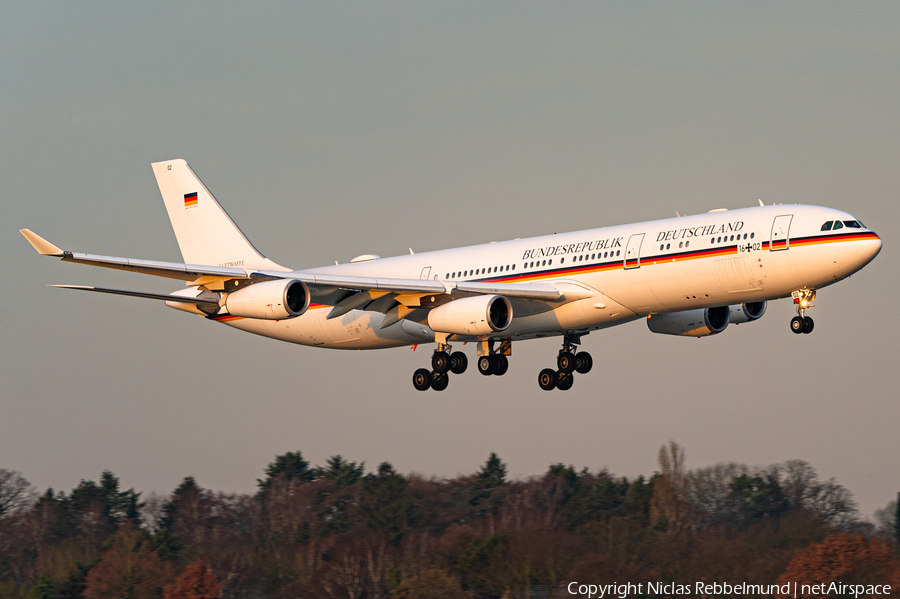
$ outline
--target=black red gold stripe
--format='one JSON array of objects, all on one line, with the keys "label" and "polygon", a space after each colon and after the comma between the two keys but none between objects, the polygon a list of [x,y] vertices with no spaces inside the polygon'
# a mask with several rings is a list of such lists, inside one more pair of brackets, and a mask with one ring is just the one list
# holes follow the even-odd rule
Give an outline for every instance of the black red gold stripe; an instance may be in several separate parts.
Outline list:
[{"label": "black red gold stripe", "polygon": [[[508,274],[497,277],[487,277],[471,280],[479,282],[523,282],[602,272],[622,269],[625,262],[622,257],[615,260],[593,264],[554,268],[514,275]],[[641,256],[639,263],[637,259],[627,259],[627,267],[643,266],[738,254],[738,244],[726,246],[665,254]],[[827,243],[881,239],[873,232],[859,232],[836,235],[832,234],[811,236],[791,239],[788,247],[785,240],[776,240],[774,247],[778,249]],[[770,250],[770,241],[762,241],[761,250]]]}]

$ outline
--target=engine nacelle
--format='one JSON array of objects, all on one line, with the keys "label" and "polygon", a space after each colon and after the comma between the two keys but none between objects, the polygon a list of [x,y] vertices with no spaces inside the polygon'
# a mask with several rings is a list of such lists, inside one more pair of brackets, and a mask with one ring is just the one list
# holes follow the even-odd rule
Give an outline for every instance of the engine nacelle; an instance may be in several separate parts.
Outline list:
[{"label": "engine nacelle", "polygon": [[655,333],[699,337],[717,334],[725,330],[730,321],[731,312],[728,306],[719,306],[708,308],[658,314],[652,315],[647,321],[649,329]]},{"label": "engine nacelle", "polygon": [[302,315],[308,308],[310,301],[310,293],[306,284],[297,280],[275,280],[253,284],[228,294],[225,301],[225,305],[229,313],[236,316],[258,319],[273,320],[287,319]]},{"label": "engine nacelle", "polygon": [[507,298],[499,295],[484,295],[455,300],[429,311],[427,321],[430,328],[436,332],[469,335],[485,335],[505,330],[512,321],[513,314],[511,304]]},{"label": "engine nacelle", "polygon": [[758,302],[753,302],[734,305],[729,306],[730,312],[730,323],[739,324],[757,320],[763,316],[766,310],[767,304],[766,300]]}]

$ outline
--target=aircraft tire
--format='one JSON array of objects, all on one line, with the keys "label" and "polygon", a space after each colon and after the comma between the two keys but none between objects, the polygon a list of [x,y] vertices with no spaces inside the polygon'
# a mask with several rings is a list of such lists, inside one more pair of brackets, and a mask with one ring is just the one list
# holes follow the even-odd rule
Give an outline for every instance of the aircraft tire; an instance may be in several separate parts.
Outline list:
[{"label": "aircraft tire", "polygon": [[576,366],[575,370],[580,374],[587,374],[592,368],[592,357],[589,353],[585,352],[579,352],[576,356]]},{"label": "aircraft tire", "polygon": [[804,324],[802,333],[807,334],[812,332],[814,328],[814,320],[810,317],[807,316],[803,318]]},{"label": "aircraft tire", "polygon": [[450,356],[450,371],[456,374],[461,374],[466,371],[468,364],[467,356],[462,352],[453,352]]},{"label": "aircraft tire", "polygon": [[435,351],[432,357],[432,367],[435,373],[444,374],[450,370],[451,366],[451,357],[447,352],[441,351]]},{"label": "aircraft tire", "polygon": [[799,316],[796,316],[791,319],[790,324],[791,330],[796,334],[800,334],[804,332],[805,324],[804,319]]},{"label": "aircraft tire", "polygon": [[431,387],[432,381],[432,376],[430,371],[424,368],[420,368],[415,371],[413,377],[413,384],[416,389],[420,391],[426,391]]},{"label": "aircraft tire", "polygon": [[449,381],[449,375],[445,373],[436,373],[432,378],[431,384],[431,388],[437,391],[442,391],[446,389],[448,385]]},{"label": "aircraft tire", "polygon": [[574,380],[574,376],[572,373],[568,373],[560,372],[557,378],[557,388],[563,391],[566,391],[572,388]]},{"label": "aircraft tire", "polygon": [[574,354],[567,351],[559,353],[557,360],[557,364],[560,372],[568,374],[572,373],[576,368],[576,359]]},{"label": "aircraft tire", "polygon": [[507,357],[504,355],[496,355],[494,357],[496,361],[496,367],[493,374],[497,376],[501,376],[505,374],[508,370],[509,364]]},{"label": "aircraft tire", "polygon": [[481,356],[478,360],[478,371],[485,376],[493,375],[498,363],[494,360],[494,356]]},{"label": "aircraft tire", "polygon": [[543,390],[548,391],[553,390],[557,384],[557,373],[552,369],[547,368],[542,370],[539,374],[539,385]]}]

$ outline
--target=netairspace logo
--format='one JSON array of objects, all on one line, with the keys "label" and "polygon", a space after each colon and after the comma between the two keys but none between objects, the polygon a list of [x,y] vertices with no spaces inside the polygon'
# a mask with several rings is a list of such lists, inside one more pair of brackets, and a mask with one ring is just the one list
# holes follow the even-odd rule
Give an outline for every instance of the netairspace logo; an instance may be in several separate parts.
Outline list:
[{"label": "netairspace logo", "polygon": [[570,595],[583,596],[593,599],[603,599],[610,598],[625,599],[631,596],[661,596],[684,595],[707,596],[744,595],[776,595],[795,598],[799,597],[829,595],[852,595],[856,598],[891,594],[891,585],[873,585],[845,584],[837,582],[810,584],[802,584],[795,582],[778,585],[774,584],[757,584],[737,583],[739,584],[697,582],[692,585],[688,584],[655,582],[639,583],[616,583],[601,585],[572,582],[566,587]]}]

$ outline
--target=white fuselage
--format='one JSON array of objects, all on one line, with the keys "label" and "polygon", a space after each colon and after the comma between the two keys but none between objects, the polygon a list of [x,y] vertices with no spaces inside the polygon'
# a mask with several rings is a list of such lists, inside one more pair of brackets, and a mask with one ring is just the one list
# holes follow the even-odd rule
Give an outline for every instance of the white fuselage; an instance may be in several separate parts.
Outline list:
[{"label": "white fuselage", "polygon": [[[800,289],[819,289],[851,275],[875,257],[883,242],[870,229],[846,227],[838,231],[821,231],[825,221],[856,221],[849,213],[829,208],[799,205],[771,205],[579,231],[303,270],[307,273],[438,280],[448,288],[461,281],[538,282],[554,284],[570,299],[556,306],[548,303],[513,301],[514,318],[509,327],[491,338],[514,340],[601,329],[652,314],[776,299]],[[384,313],[357,309],[327,320],[331,306],[312,306],[305,314],[285,321],[218,318],[234,328],[294,343],[342,349],[372,349],[435,341],[434,332],[426,326],[406,319],[381,329]]]}]

